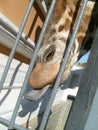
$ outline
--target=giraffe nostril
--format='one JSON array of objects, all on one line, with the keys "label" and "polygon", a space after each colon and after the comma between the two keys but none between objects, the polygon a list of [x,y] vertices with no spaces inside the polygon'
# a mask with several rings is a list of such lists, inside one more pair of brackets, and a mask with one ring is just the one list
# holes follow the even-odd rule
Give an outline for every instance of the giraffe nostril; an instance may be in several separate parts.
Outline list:
[{"label": "giraffe nostril", "polygon": [[45,51],[44,56],[43,58],[45,62],[47,62],[51,61],[55,53],[55,47],[56,46],[52,45]]}]

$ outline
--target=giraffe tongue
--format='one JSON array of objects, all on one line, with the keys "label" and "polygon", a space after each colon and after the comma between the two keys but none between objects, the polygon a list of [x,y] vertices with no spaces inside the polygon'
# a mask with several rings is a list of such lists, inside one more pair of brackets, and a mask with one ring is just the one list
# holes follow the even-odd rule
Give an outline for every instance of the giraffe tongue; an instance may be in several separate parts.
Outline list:
[{"label": "giraffe tongue", "polygon": [[47,91],[49,89],[50,85],[47,85],[47,86],[39,90],[32,90],[24,96],[25,98],[31,101],[37,100],[43,96]]}]

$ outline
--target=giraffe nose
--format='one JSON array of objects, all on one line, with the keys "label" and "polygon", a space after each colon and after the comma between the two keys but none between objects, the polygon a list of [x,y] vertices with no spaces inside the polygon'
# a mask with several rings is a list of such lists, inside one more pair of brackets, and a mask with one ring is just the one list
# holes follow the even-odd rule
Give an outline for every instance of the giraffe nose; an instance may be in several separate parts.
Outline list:
[{"label": "giraffe nose", "polygon": [[31,87],[37,89],[43,88],[44,87],[49,84],[52,84],[55,80],[59,70],[60,64],[56,63],[58,64],[55,63],[51,64],[52,63],[47,64],[49,63],[37,63],[35,67],[30,76],[29,81]]}]

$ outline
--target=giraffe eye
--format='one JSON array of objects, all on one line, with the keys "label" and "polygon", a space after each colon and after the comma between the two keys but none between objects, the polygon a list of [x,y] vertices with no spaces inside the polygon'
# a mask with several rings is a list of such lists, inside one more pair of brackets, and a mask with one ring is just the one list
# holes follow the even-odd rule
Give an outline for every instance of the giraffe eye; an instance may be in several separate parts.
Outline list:
[{"label": "giraffe eye", "polygon": [[55,46],[53,45],[49,47],[45,52],[44,57],[44,61],[47,62],[51,61],[55,53]]}]

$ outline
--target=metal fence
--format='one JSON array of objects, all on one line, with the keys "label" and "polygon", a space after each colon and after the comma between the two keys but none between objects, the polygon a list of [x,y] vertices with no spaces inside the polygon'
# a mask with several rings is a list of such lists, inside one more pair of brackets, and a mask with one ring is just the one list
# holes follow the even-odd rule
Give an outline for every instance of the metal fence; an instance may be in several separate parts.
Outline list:
[{"label": "metal fence", "polygon": [[[32,69],[34,66],[38,51],[41,45],[48,23],[53,10],[56,2],[56,0],[53,0],[46,17],[43,27],[41,32],[37,43],[35,49],[33,53],[33,56],[30,63],[25,79],[21,90],[15,107],[10,121],[7,120],[0,117],[0,123],[8,127],[9,130],[15,128],[19,130],[26,130],[26,128],[24,128],[16,124],[15,125],[15,121],[20,104],[22,98],[26,89],[26,88],[28,81],[30,73],[32,70]],[[80,13],[80,14],[74,28],[74,30],[71,37],[70,42],[68,46],[67,50],[64,56],[63,62],[62,62],[60,70],[56,80],[49,100],[45,111],[40,125],[39,130],[44,130],[48,119],[51,107],[54,99],[59,87],[61,78],[62,78],[63,73],[66,66],[66,63],[70,52],[73,45],[74,45],[74,41],[82,18],[86,5],[88,0],[84,0],[83,3]],[[30,0],[30,1],[25,14],[22,22],[18,33],[16,38],[15,43],[11,51],[8,61],[7,61],[5,69],[0,82],[0,90],[2,90],[5,79],[11,64],[13,58],[21,36],[27,21],[29,15],[33,4],[34,2],[34,0]]]}]

